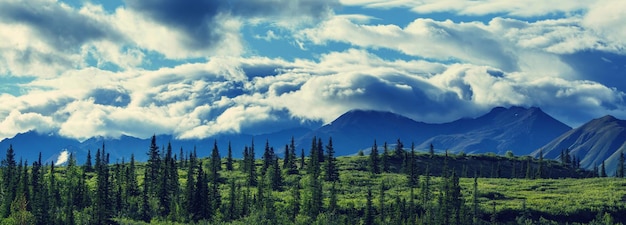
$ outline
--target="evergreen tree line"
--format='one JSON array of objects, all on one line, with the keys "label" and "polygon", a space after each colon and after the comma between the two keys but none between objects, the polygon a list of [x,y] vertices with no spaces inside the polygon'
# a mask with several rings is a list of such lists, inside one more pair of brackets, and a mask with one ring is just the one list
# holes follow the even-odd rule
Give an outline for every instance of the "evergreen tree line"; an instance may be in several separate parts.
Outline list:
[{"label": "evergreen tree line", "polygon": [[[386,200],[388,187],[384,182],[368,185],[365,207],[339,207],[338,200],[340,176],[331,137],[325,145],[321,138],[313,137],[307,157],[303,148],[298,158],[294,139],[284,147],[284,156],[281,160],[266,140],[260,160],[255,157],[255,141],[243,148],[243,159],[233,159],[230,143],[224,160],[215,141],[207,159],[198,159],[196,148],[186,154],[181,148],[179,154],[174,154],[170,143],[159,148],[153,135],[147,152],[148,160],[144,163],[136,163],[133,155],[129,161],[111,163],[104,144],[96,151],[94,162],[89,151],[84,165],[78,166],[72,154],[64,167],[58,168],[54,163],[42,164],[41,157],[29,166],[27,161],[16,162],[14,148],[10,146],[1,164],[0,215],[4,224],[113,224],[123,221],[163,222],[172,221],[186,223],[209,221],[217,223],[290,224],[484,224],[487,213],[478,207],[478,189],[475,181],[472,199],[462,195],[457,170],[449,166],[449,157],[447,153],[442,156],[435,155],[432,144],[429,153],[430,158],[443,157],[443,165],[440,171],[441,182],[432,182],[430,169],[420,170],[414,144],[407,152],[399,139],[392,151],[385,142],[380,153],[375,140],[367,161],[367,169],[373,178],[383,173],[397,172],[405,174],[410,192],[408,198],[395,195],[391,204]],[[542,156],[539,157],[538,172],[525,176],[542,177]],[[276,197],[278,192],[290,195],[283,198]]]}]

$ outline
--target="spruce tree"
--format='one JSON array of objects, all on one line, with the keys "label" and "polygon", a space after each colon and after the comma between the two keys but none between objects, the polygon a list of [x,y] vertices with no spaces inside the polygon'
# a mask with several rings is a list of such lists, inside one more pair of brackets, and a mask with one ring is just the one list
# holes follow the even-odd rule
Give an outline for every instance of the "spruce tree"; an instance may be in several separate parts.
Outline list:
[{"label": "spruce tree", "polygon": [[319,177],[321,171],[320,168],[320,160],[318,159],[319,155],[318,152],[322,150],[318,149],[317,138],[313,137],[310,153],[309,163],[307,166],[307,171],[308,173],[316,178]]},{"label": "spruce tree", "polygon": [[177,173],[175,166],[174,160],[172,156],[172,149],[171,144],[169,141],[166,149],[164,158],[160,167],[162,168],[162,172],[160,175],[159,183],[157,193],[158,198],[160,207],[159,208],[159,213],[161,217],[165,217],[169,214],[171,210],[171,206],[173,199],[173,194],[178,191],[174,189],[174,181],[177,189],[177,179],[175,182],[172,178],[174,177],[174,173],[178,174]]},{"label": "spruce tree", "polygon": [[419,175],[417,169],[417,163],[415,159],[415,146],[413,142],[411,145],[411,150],[408,157],[407,158],[407,175],[409,187],[415,187],[418,185],[419,181]]},{"label": "spruce tree", "polygon": [[248,170],[247,173],[248,174],[247,178],[247,182],[249,186],[256,186],[258,181],[255,160],[254,140],[253,139],[251,145],[248,149],[248,159],[247,166],[246,166]]},{"label": "spruce tree", "polygon": [[202,163],[198,163],[197,170],[198,171],[196,179],[195,189],[193,194],[191,212],[192,218],[195,222],[202,220],[208,219],[211,217],[212,209],[210,203],[211,200],[209,196],[208,177],[202,168]]},{"label": "spruce tree", "polygon": [[532,163],[532,159],[529,157],[527,158],[526,173],[526,179],[533,179],[532,166],[531,161]]},{"label": "spruce tree", "polygon": [[[27,161],[23,162],[20,158],[20,162],[18,165],[18,185],[16,195],[16,197],[22,197],[26,202],[30,202],[30,194],[29,185],[30,183],[28,171]],[[28,204],[26,208],[30,210],[30,206]],[[70,157],[71,159],[71,154]]]},{"label": "spruce tree", "polygon": [[[141,194],[138,183],[136,171],[135,159],[134,154],[131,154],[131,158],[129,164],[125,170],[125,181],[124,179],[125,186],[125,190],[124,188],[127,204],[128,204],[127,209],[127,213],[135,214],[139,209],[139,203],[138,201]],[[131,215],[130,218],[135,218],[135,215]]]},{"label": "spruce tree", "polygon": [[[140,220],[146,222],[150,222],[152,217],[152,210],[150,206],[149,194],[148,191],[149,191],[148,184],[144,182],[143,189],[141,198],[141,204],[140,209],[139,216],[138,216]],[[147,171],[146,169],[144,175],[147,175]]]},{"label": "spruce tree", "polygon": [[620,157],[619,155],[618,163],[617,167],[616,174],[617,177],[621,178],[625,177],[625,157],[623,152],[620,152]]},{"label": "spruce tree", "polygon": [[298,172],[298,168],[296,164],[297,159],[296,152],[295,141],[293,136],[292,135],[291,141],[289,145],[289,155],[285,157],[287,158],[288,156],[289,160],[289,163],[287,168],[287,173],[290,174],[297,174]]},{"label": "spruce tree", "polygon": [[290,150],[289,145],[286,144],[284,148],[284,156],[282,168],[283,170],[288,171],[288,169],[290,166],[291,161],[290,154]]},{"label": "spruce tree", "polygon": [[263,177],[266,173],[268,169],[272,164],[274,160],[274,154],[273,147],[272,149],[269,145],[269,140],[266,140],[266,142],[263,157],[262,155],[263,163],[261,170],[261,174]]},{"label": "spruce tree", "polygon": [[232,171],[233,169],[233,160],[232,151],[231,142],[229,141],[228,145],[228,149],[226,163],[226,170],[228,171]]},{"label": "spruce tree", "polygon": [[180,163],[179,168],[185,168],[186,166],[186,160],[184,152],[182,146],[179,151],[179,159]]},{"label": "spruce tree", "polygon": [[453,171],[449,180],[449,184],[448,189],[446,195],[447,204],[450,208],[451,220],[450,218],[452,224],[461,224],[462,218],[462,207],[464,206],[464,202],[462,198],[461,189],[459,182],[459,177],[457,176],[455,171]]},{"label": "spruce tree", "polygon": [[152,198],[158,195],[159,183],[154,181],[158,181],[162,172],[161,171],[161,157],[159,152],[159,148],[156,143],[156,135],[153,135],[151,141],[148,153],[148,160],[146,164],[146,175],[144,178],[145,188],[147,188],[147,193],[149,198]]},{"label": "spruce tree", "polygon": [[[96,155],[95,169],[96,173],[96,187],[95,200],[93,204],[94,208],[94,220],[99,224],[109,224],[112,213],[112,202],[110,198],[110,188],[108,160],[109,156],[106,152],[104,143],[101,152],[98,148]],[[52,183],[55,181],[54,176],[51,176],[50,183],[49,192],[54,193],[56,192],[54,185]],[[54,197],[51,197],[51,205],[56,205],[56,201]],[[51,174],[54,167],[52,163],[51,170]]]},{"label": "spruce tree", "polygon": [[73,223],[73,210],[83,206],[82,202],[86,193],[83,182],[81,182],[82,178],[82,173],[76,165],[76,160],[74,154],[70,154],[67,163],[65,170],[65,178],[62,183],[63,187],[61,190],[64,196],[63,201],[64,202],[65,214],[64,223],[69,224]]},{"label": "spruce tree", "polygon": [[2,172],[2,189],[4,193],[2,204],[2,208],[1,212],[2,218],[8,217],[11,212],[11,204],[15,198],[16,193],[18,184],[18,177],[17,164],[15,160],[15,153],[11,144],[7,150],[5,159],[1,162]]},{"label": "spruce tree", "polygon": [[543,172],[543,151],[541,148],[539,152],[538,166],[537,171],[535,177],[540,179],[544,177]]},{"label": "spruce tree", "polygon": [[388,142],[384,142],[383,148],[383,152],[381,156],[381,166],[382,172],[390,172],[389,154],[387,143]]},{"label": "spruce tree", "polygon": [[329,201],[328,212],[332,214],[336,214],[338,210],[338,206],[337,204],[338,198],[337,200],[337,195],[338,189],[337,191],[336,184],[338,182],[333,181],[331,185],[331,187],[329,191]]},{"label": "spruce tree", "polygon": [[215,140],[213,147],[210,160],[211,158],[210,170],[208,176],[209,181],[210,185],[208,188],[208,195],[210,212],[208,217],[211,217],[216,212],[217,212],[221,204],[221,198],[219,189],[220,179],[221,161],[217,144]]},{"label": "spruce tree", "polygon": [[31,177],[31,184],[33,196],[32,197],[33,201],[31,205],[32,205],[32,211],[35,218],[35,223],[38,225],[46,224],[49,219],[48,209],[49,207],[48,202],[47,189],[44,183],[44,174],[42,166],[41,155],[40,151],[38,161],[34,162],[32,166]]},{"label": "spruce tree", "polygon": [[323,199],[323,194],[322,183],[320,179],[321,167],[320,169],[319,151],[319,143],[322,143],[317,141],[315,136],[312,141],[312,144],[310,154],[309,165],[307,166],[309,179],[309,185],[308,187],[310,195],[310,199],[308,202],[308,206],[307,210],[311,218],[315,219],[320,212],[321,212],[323,207],[322,203]]},{"label": "spruce tree", "polygon": [[232,179],[229,186],[230,187],[229,192],[229,198],[228,207],[226,211],[226,217],[227,221],[231,221],[236,219],[237,217],[238,219],[237,210],[237,198],[236,194],[237,192],[235,183],[235,179]]},{"label": "spruce tree", "polygon": [[176,212],[177,208],[176,206],[180,203],[176,200],[180,199],[180,189],[179,176],[178,172],[179,166],[175,157],[170,159],[168,162],[169,175],[168,178],[169,179],[168,184],[168,191],[171,196],[172,201],[171,202],[170,211],[170,215],[171,215]]},{"label": "spruce tree", "polygon": [[248,146],[245,146],[244,148],[243,155],[242,153],[243,157],[242,161],[240,161],[240,168],[244,174],[248,174],[249,168],[249,151]]},{"label": "spruce tree", "polygon": [[305,167],[306,166],[305,155],[304,149],[301,149],[300,160],[300,170],[303,170]]},{"label": "spruce tree", "polygon": [[371,189],[369,186],[367,190],[366,200],[365,213],[364,211],[363,224],[366,225],[373,225],[375,216],[374,215],[374,211],[372,199],[373,198],[372,195]]},{"label": "spruce tree", "polygon": [[420,194],[421,205],[426,208],[427,207],[430,205],[431,198],[430,183],[430,176],[428,171],[428,167],[427,166],[426,172],[424,178],[421,183]]},{"label": "spruce tree", "polygon": [[380,174],[380,162],[379,164],[380,158],[378,152],[378,148],[375,139],[374,144],[373,146],[372,146],[369,158],[369,171],[373,174]]},{"label": "spruce tree", "polygon": [[334,182],[339,180],[339,174],[337,166],[337,160],[334,156],[335,152],[332,141],[332,137],[331,137],[326,147],[326,159],[324,163],[324,167],[325,175],[324,180],[330,182]]},{"label": "spruce tree", "polygon": [[317,146],[318,162],[319,160],[320,164],[324,162],[325,158],[324,156],[324,152],[323,143],[321,137],[318,138]]},{"label": "spruce tree", "polygon": [[278,158],[276,158],[268,170],[269,182],[271,190],[279,191],[282,190],[283,180],[281,171],[279,165]]},{"label": "spruce tree", "polygon": [[379,205],[378,209],[379,213],[378,219],[379,217],[382,224],[388,223],[386,221],[387,218],[385,204],[385,194],[386,188],[384,184],[384,180],[381,180],[380,184],[379,195]]},{"label": "spruce tree", "polygon": [[183,193],[183,210],[188,218],[194,218],[193,214],[195,213],[194,208],[193,209],[195,203],[194,198],[196,194],[196,182],[195,180],[197,177],[196,173],[197,165],[196,157],[194,153],[190,153],[189,157],[188,157],[186,182],[185,187]]},{"label": "spruce tree", "polygon": [[400,139],[397,139],[396,147],[395,150],[394,154],[396,159],[398,159],[404,161],[405,152],[403,148],[404,148],[403,144]]},{"label": "spruce tree", "polygon": [[294,185],[293,185],[291,189],[291,193],[292,199],[289,205],[290,205],[289,211],[289,217],[292,222],[295,222],[295,220],[300,211],[300,200],[301,202],[300,195],[300,187],[299,180],[297,177]]},{"label": "spruce tree", "polygon": [[86,160],[83,166],[83,170],[86,172],[93,172],[92,159],[90,150],[88,150],[86,158]]}]

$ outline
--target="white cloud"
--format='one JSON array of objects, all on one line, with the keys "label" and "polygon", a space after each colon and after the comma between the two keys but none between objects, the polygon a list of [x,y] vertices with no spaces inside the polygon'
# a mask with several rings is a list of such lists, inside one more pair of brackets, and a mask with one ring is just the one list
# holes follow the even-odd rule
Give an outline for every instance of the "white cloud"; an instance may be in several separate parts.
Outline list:
[{"label": "white cloud", "polygon": [[626,47],[626,23],[624,23],[626,16],[622,9],[626,8],[626,2],[618,0],[601,0],[592,5],[589,10],[585,15],[582,24],[587,28],[593,31],[598,35],[603,37],[608,40],[606,44],[617,43],[617,48],[623,55],[626,50],[625,45]]},{"label": "white cloud", "polygon": [[264,36],[259,35],[255,35],[256,40],[257,39],[261,39],[264,40],[268,42],[272,42],[270,41],[281,39],[281,37],[276,34],[275,33],[273,30],[268,30]]},{"label": "white cloud", "polygon": [[[30,84],[30,92],[21,96],[1,95],[0,115],[4,115],[0,137],[10,137],[16,133],[34,129],[44,132],[54,132],[81,140],[94,136],[118,137],[124,135],[147,137],[155,133],[168,133],[183,138],[198,138],[226,132],[239,132],[250,133],[267,132],[268,127],[278,130],[317,120],[329,122],[345,112],[355,108],[393,111],[421,121],[443,122],[469,116],[477,116],[495,106],[512,105],[538,106],[574,124],[608,110],[617,115],[624,114],[624,92],[593,82],[558,77],[559,73],[542,75],[540,71],[503,72],[495,67],[466,64],[453,64],[449,65],[421,60],[386,60],[365,50],[350,49],[344,52],[334,52],[320,56],[317,61],[303,60],[285,61],[259,57],[245,58],[215,58],[205,63],[186,64],[152,71],[140,70],[110,72],[93,69],[74,70],[59,77],[37,80]],[[269,74],[249,77],[246,72],[256,74]],[[588,112],[584,114],[575,114],[571,111]]]},{"label": "white cloud", "polygon": [[539,16],[560,13],[567,14],[577,12],[586,9],[589,5],[589,1],[571,1],[565,0],[553,1],[531,0],[511,0],[507,1],[491,0],[468,1],[462,0],[362,0],[341,0],[340,2],[345,5],[385,9],[392,8],[408,8],[417,13],[424,14],[442,12],[449,12],[462,15],[477,15],[504,14],[509,16],[526,17]]},{"label": "white cloud", "polygon": [[69,160],[70,154],[68,150],[66,149],[64,149],[59,155],[57,158],[56,163],[55,161],[55,166],[57,166],[61,165],[65,163]]},{"label": "white cloud", "polygon": [[[183,138],[198,138],[226,132],[256,133],[293,127],[312,121],[330,122],[343,113],[354,108],[393,111],[421,121],[443,122],[484,113],[492,107],[513,105],[538,106],[573,125],[607,113],[626,116],[624,90],[609,87],[610,82],[599,82],[576,70],[561,56],[589,50],[624,54],[623,14],[618,10],[623,3],[604,1],[597,4],[527,2],[513,1],[511,10],[497,1],[411,1],[345,0],[343,4],[380,8],[403,7],[419,12],[447,12],[466,15],[503,15],[517,18],[494,18],[486,24],[481,22],[459,23],[426,19],[416,19],[404,27],[392,24],[375,24],[379,19],[366,15],[332,15],[332,1],[301,6],[290,1],[280,1],[292,10],[273,15],[276,9],[234,8],[230,13],[210,12],[210,23],[198,23],[200,31],[210,32],[203,26],[216,23],[211,32],[219,32],[219,36],[210,42],[198,39],[207,35],[193,36],[194,25],[178,28],[135,7],[119,7],[113,12],[105,12],[102,7],[88,3],[78,10],[62,4],[53,8],[71,15],[49,22],[53,25],[70,18],[81,18],[82,22],[73,21],[70,33],[80,34],[80,27],[91,32],[73,39],[70,50],[61,50],[54,43],[68,44],[57,38],[41,38],[41,25],[0,18],[0,73],[12,76],[38,76],[34,81],[21,85],[27,92],[19,97],[0,93],[0,139],[33,129],[42,132],[55,132],[65,136],[81,139],[97,136],[117,137],[124,135],[147,137],[155,133],[168,133]],[[354,48],[343,51],[325,50],[313,59],[287,60],[263,57],[242,57],[246,50],[241,31],[243,27],[271,23],[269,30],[258,38],[270,40],[295,38],[295,42],[319,47],[332,42],[346,43]],[[167,59],[181,59],[174,66],[148,70],[140,67],[149,63],[154,54]],[[377,49],[390,49],[407,55],[414,60],[389,60],[373,53]],[[566,18],[527,22],[522,18],[553,13],[573,13]],[[602,63],[616,63],[620,61],[608,57]],[[160,8],[173,17],[179,14]],[[312,27],[301,31],[302,23]],[[100,29],[113,34],[99,34]],[[48,33],[60,28],[53,26]],[[99,29],[94,25],[107,24]]]},{"label": "white cloud", "polygon": [[[339,16],[322,23],[319,27],[303,30],[300,35],[301,39],[310,41],[315,44],[324,44],[329,41],[335,41],[348,43],[352,45],[373,48],[386,48],[394,50],[410,55],[445,61],[450,60],[458,60],[483,65],[488,65],[510,70],[515,70],[515,59],[510,49],[501,43],[496,36],[489,32],[484,24],[478,23],[465,23],[457,24],[450,21],[439,22],[428,19],[417,19],[404,28],[393,25],[365,25],[355,24],[351,21]],[[491,46],[486,48],[483,46]]]},{"label": "white cloud", "polygon": [[36,129],[39,133],[45,133],[53,131],[56,125],[52,118],[47,116],[32,112],[23,113],[17,110],[12,110],[0,123],[0,139],[7,137],[11,137],[18,133],[21,133]]}]

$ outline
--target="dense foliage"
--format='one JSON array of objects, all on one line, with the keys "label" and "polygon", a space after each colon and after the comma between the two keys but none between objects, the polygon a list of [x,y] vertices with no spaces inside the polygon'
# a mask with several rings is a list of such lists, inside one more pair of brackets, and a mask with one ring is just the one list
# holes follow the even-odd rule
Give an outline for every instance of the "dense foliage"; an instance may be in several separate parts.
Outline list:
[{"label": "dense foliage", "polygon": [[[233,159],[230,144],[226,158],[221,158],[217,143],[201,151],[210,151],[210,157],[201,159],[197,157],[197,149],[173,154],[171,142],[160,148],[154,136],[147,146],[148,162],[137,163],[132,156],[128,162],[111,162],[105,144],[95,151],[94,163],[89,152],[85,165],[78,166],[72,155],[66,165],[43,164],[41,159],[32,163],[17,161],[13,147],[9,148],[0,168],[0,214],[3,224],[141,224],[149,223],[180,224],[449,224],[613,224],[626,220],[626,180],[618,178],[593,178],[606,173],[584,171],[577,166],[578,162],[565,151],[560,162],[529,157],[455,154],[417,153],[413,146],[407,150],[399,139],[395,145],[382,144],[382,154],[375,141],[369,155],[336,158],[331,138],[325,145],[320,138],[313,138],[307,157],[302,150],[298,159],[293,139],[286,146],[281,159],[266,140],[260,160],[256,158],[254,141],[243,149],[243,159]],[[623,177],[624,172],[619,170],[618,176]]]}]

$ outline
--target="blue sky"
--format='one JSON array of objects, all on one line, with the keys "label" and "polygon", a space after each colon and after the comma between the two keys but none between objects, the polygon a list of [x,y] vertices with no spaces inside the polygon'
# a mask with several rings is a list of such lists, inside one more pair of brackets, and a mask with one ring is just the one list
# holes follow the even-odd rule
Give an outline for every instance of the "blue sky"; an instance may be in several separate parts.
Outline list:
[{"label": "blue sky", "polygon": [[117,137],[124,135],[147,137],[153,134],[173,134],[179,138],[203,138],[222,133],[265,133],[299,126],[314,127],[327,123],[352,108],[389,111],[427,122],[446,122],[461,118],[479,116],[498,106],[535,106],[573,127],[608,113],[626,120],[626,13],[626,1],[616,0],[581,1],[499,0],[462,1],[456,0],[202,0],[195,1],[137,0],[110,1],[0,0],[0,140],[31,130],[81,139],[97,136]]}]

